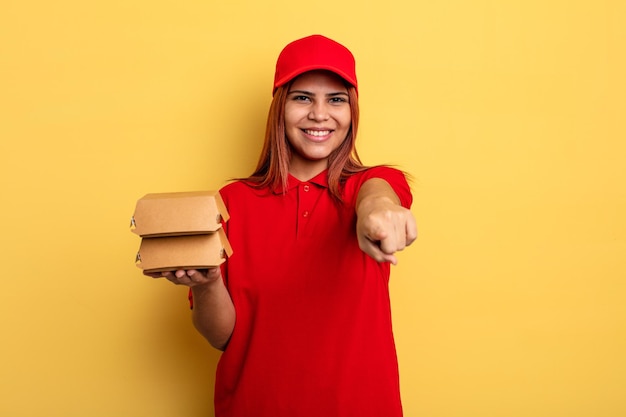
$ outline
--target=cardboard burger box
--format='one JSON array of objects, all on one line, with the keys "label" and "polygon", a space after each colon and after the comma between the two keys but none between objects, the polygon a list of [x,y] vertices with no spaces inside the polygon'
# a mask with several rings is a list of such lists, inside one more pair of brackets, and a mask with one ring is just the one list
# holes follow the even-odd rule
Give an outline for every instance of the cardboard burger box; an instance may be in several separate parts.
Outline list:
[{"label": "cardboard burger box", "polygon": [[181,269],[204,269],[222,264],[228,256],[232,256],[232,249],[222,228],[222,221],[228,221],[229,215],[218,191],[200,191],[198,192],[185,192],[148,194],[138,200],[134,214],[131,219],[131,231],[142,238],[140,247],[136,257],[137,266],[147,272],[157,272]]},{"label": "cardboard burger box", "polygon": [[197,192],[156,193],[146,195],[137,201],[136,208],[131,220],[132,231],[142,237],[175,236],[201,234],[213,232],[221,228],[221,221],[227,222],[229,218],[228,212],[218,191],[199,191]]},{"label": "cardboard burger box", "polygon": [[142,239],[137,258],[137,266],[147,272],[158,272],[182,269],[205,269],[222,264],[228,256],[232,256],[232,249],[222,228],[217,231],[207,234],[146,238]]}]

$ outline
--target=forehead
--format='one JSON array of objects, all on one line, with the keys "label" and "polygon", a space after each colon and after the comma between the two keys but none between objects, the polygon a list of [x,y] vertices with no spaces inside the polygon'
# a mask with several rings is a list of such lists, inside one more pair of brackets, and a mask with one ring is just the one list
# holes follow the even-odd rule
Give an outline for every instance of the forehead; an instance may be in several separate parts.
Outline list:
[{"label": "forehead", "polygon": [[305,72],[293,80],[290,90],[298,89],[296,90],[310,90],[317,89],[332,90],[336,92],[347,92],[347,88],[343,79],[338,75],[330,71],[320,70]]}]

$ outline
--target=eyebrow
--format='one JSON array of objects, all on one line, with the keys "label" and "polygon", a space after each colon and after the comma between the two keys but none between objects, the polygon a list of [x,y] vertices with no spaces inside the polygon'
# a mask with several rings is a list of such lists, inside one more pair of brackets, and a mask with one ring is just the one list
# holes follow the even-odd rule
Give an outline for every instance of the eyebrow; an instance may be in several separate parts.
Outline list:
[{"label": "eyebrow", "polygon": [[[313,93],[305,90],[292,90],[287,93],[290,95],[295,93],[299,94],[303,94],[313,96],[317,95]],[[332,93],[326,94],[327,97],[332,97],[342,95],[348,96],[348,92],[334,92]]]}]

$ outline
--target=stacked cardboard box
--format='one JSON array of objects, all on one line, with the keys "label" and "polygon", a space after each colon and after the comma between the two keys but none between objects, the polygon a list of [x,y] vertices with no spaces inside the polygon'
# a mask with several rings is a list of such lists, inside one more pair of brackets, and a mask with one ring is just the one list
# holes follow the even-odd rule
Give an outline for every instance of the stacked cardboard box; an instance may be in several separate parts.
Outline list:
[{"label": "stacked cardboard box", "polygon": [[147,272],[157,272],[184,269],[204,269],[219,265],[225,261],[226,256],[232,256],[232,249],[222,228],[222,222],[228,221],[229,215],[219,193],[215,191],[201,191],[196,192],[161,193],[148,194],[138,200],[131,222],[131,231],[142,238],[139,250],[136,257],[137,266]]}]

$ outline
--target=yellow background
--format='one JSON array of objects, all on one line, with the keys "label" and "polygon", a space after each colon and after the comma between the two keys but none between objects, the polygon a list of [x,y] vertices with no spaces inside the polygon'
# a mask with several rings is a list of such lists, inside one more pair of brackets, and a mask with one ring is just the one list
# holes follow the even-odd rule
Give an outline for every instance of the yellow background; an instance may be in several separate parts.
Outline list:
[{"label": "yellow background", "polygon": [[623,1],[335,1],[150,1],[4,0],[0,9],[0,90],[2,282],[0,293],[0,416],[135,416],[168,417],[212,415],[213,374],[218,356],[191,328],[185,289],[142,276],[132,261],[140,240],[127,229],[136,200],[146,193],[220,188],[228,178],[250,174],[260,150],[276,58],[284,43],[312,33],[323,33],[349,46],[357,57],[362,109],[359,149],[366,164],[392,163],[412,173],[420,236],[416,244],[401,254],[392,276],[392,301],[406,417],[626,416],[626,79],[626,7]]}]

